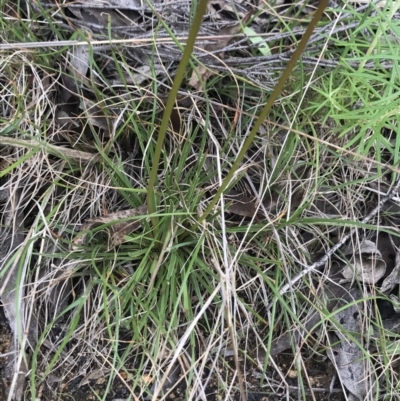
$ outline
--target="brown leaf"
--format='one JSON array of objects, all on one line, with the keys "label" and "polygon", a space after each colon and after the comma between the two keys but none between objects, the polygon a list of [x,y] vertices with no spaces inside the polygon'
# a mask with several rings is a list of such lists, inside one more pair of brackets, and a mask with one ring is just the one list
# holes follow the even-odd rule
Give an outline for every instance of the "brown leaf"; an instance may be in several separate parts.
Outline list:
[{"label": "brown leaf", "polygon": [[221,16],[221,11],[232,13],[239,16],[240,17],[244,17],[245,13],[242,11],[238,10],[238,9],[232,1],[228,0],[209,0],[208,5],[208,14],[210,14],[214,20],[216,19],[220,20],[224,18],[222,17]]},{"label": "brown leaf", "polygon": [[[254,11],[250,11],[243,17],[242,22],[222,28],[219,32],[214,43],[208,44],[204,46],[205,52],[216,52],[225,48],[229,43],[232,39],[232,36],[240,32],[243,25],[247,23]],[[196,89],[196,91],[202,90],[208,78],[213,75],[212,70],[208,69],[204,65],[200,65],[195,69],[197,70],[192,72],[192,75],[189,81],[189,85]],[[223,59],[223,52],[218,55]]]},{"label": "brown leaf", "polygon": [[92,381],[96,381],[96,384],[101,384],[103,381],[106,375],[109,371],[109,369],[95,369],[85,376],[78,385],[78,389],[84,385],[88,384]]},{"label": "brown leaf", "polygon": [[0,160],[0,172],[2,172],[10,166],[11,166],[11,164],[17,161],[17,159],[11,158],[7,158],[1,157]]},{"label": "brown leaf", "polygon": [[100,107],[95,103],[84,97],[81,103],[80,108],[86,112],[90,121],[92,125],[97,127],[103,129],[106,137],[109,137],[112,127],[112,119],[116,119],[115,113],[108,107],[104,105],[104,102]]},{"label": "brown leaf", "polygon": [[256,214],[256,220],[258,220],[260,216],[258,216],[256,203],[253,199],[235,191],[230,191],[225,195],[225,199],[229,202],[229,206],[227,207],[226,211],[241,216],[253,218]]},{"label": "brown leaf", "polygon": [[[78,87],[78,83],[87,81],[86,74],[89,68],[89,48],[86,44],[85,46],[75,46],[68,54],[68,58],[66,64],[66,69],[68,72],[68,74],[63,74],[63,80],[64,86],[62,89],[62,97],[64,102],[67,102],[73,94],[79,93]],[[79,39],[84,40],[84,38],[79,37]]]},{"label": "brown leaf", "polygon": [[[119,221],[122,219],[128,219],[137,216],[143,215],[147,213],[147,205],[143,205],[136,208],[111,213],[107,215],[89,219],[82,225],[80,231],[83,232],[91,229],[99,225],[112,223],[109,228],[111,233],[110,238],[110,246],[116,246],[124,242],[125,236],[139,228],[141,223],[139,219],[131,220],[127,220]],[[72,249],[77,250],[79,246],[84,244],[86,239],[87,233],[83,233],[82,235],[79,235],[73,239],[74,245]]]},{"label": "brown leaf", "polygon": [[[48,144],[42,147],[44,148],[46,152],[59,157],[61,155],[70,158],[79,162],[92,162],[96,161],[100,156],[86,152]],[[9,137],[0,137],[0,144],[4,144],[16,147],[30,148],[34,148],[39,146],[42,144],[36,140],[29,140],[17,139]]]},{"label": "brown leaf", "polygon": [[221,29],[218,34],[219,38],[215,41],[215,43],[205,45],[205,50],[210,51],[208,52],[213,52],[224,49],[229,43],[234,35],[238,34],[243,26],[247,23],[254,11],[249,11],[243,18],[240,23],[235,23],[237,24],[227,26]]},{"label": "brown leaf", "polygon": [[203,85],[205,84],[209,77],[213,75],[213,72],[209,69],[202,65],[201,65],[196,68],[197,71],[193,71],[191,77],[189,81],[189,85],[193,87],[196,91],[200,91],[203,89]]},{"label": "brown leaf", "polygon": [[7,0],[9,1],[2,3],[4,4],[1,11],[2,11],[2,15],[5,16],[9,17],[10,22],[13,21],[17,21],[21,19],[21,18],[18,12],[19,8],[18,2],[15,0]]}]

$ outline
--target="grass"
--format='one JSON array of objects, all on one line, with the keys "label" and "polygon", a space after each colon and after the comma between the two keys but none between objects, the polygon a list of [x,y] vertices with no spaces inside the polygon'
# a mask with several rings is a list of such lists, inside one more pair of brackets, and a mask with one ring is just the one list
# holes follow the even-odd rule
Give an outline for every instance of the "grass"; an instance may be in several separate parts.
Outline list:
[{"label": "grass", "polygon": [[[17,270],[17,304],[24,305],[26,318],[38,323],[38,333],[28,332],[28,342],[33,339],[25,398],[62,399],[65,387],[72,397],[82,383],[90,382],[98,400],[113,396],[118,382],[124,398],[163,397],[163,384],[174,370],[179,369],[177,397],[184,399],[231,399],[243,389],[273,394],[281,385],[297,387],[300,398],[308,398],[311,376],[306,367],[307,358],[319,358],[329,346],[328,335],[333,326],[347,333],[321,300],[320,286],[329,280],[325,273],[305,276],[293,291],[280,295],[279,290],[351,228],[358,228],[350,243],[357,254],[361,240],[388,233],[396,240],[399,232],[384,209],[372,222],[359,223],[383,193],[383,187],[397,181],[400,140],[397,135],[399,82],[398,21],[398,1],[383,10],[372,4],[360,9],[348,3],[344,9],[328,8],[303,58],[297,64],[276,102],[266,88],[275,86],[311,17],[302,7],[276,8],[265,33],[278,32],[274,40],[265,36],[272,54],[260,60],[255,41],[239,42],[223,55],[223,66],[203,83],[204,91],[196,92],[188,85],[194,66],[216,64],[214,57],[207,58],[196,43],[194,57],[179,69],[178,48],[163,44],[160,36],[165,33],[177,44],[179,39],[157,19],[159,38],[133,46],[119,44],[103,50],[88,45],[87,71],[81,77],[71,65],[74,47],[0,50],[1,111],[0,116],[1,155],[6,164],[0,175],[24,218],[24,241],[13,258],[2,261],[1,287],[14,263]],[[82,31],[71,35],[54,11],[31,8],[29,18],[20,18],[3,4],[5,12],[0,15],[4,43],[76,39],[105,39],[99,35]],[[396,383],[397,338],[378,321],[378,330],[369,338],[376,346],[371,350],[353,332],[346,335],[362,349],[361,355],[384,379],[373,397],[398,397]],[[268,358],[280,333],[304,326],[309,309],[317,306],[324,316],[318,331],[305,336],[301,354],[293,343],[292,371],[298,371],[296,382],[286,377],[278,358]],[[109,238],[115,221],[91,227],[82,246],[73,246],[82,226],[88,219],[142,206],[148,201],[149,212],[139,218],[140,227],[128,234],[122,244],[114,246]],[[224,189],[245,194],[258,214],[232,213],[233,196],[220,196]],[[147,68],[144,81],[134,57],[138,48]],[[88,375],[96,372],[103,384],[95,386]],[[261,372],[261,383],[256,385],[251,375],[254,370]],[[373,287],[371,299],[388,297]],[[78,94],[64,103],[67,87]],[[371,183],[382,183],[381,193],[372,190]],[[201,26],[200,35],[209,34],[207,21]],[[62,376],[63,386],[48,384]],[[238,8],[235,21],[244,17]],[[65,152],[64,147],[85,153]],[[247,64],[252,57],[259,63]]]}]

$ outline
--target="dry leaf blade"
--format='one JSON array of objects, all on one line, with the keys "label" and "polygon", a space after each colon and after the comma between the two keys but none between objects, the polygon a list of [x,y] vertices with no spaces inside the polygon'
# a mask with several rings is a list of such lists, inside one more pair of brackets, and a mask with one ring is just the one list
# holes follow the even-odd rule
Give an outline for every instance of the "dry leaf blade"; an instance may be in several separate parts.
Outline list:
[{"label": "dry leaf blade", "polygon": [[74,245],[72,249],[77,250],[79,246],[83,245],[86,241],[87,233],[84,232],[102,224],[110,224],[111,238],[111,246],[117,246],[124,242],[124,236],[136,230],[140,225],[140,219],[120,221],[123,219],[128,219],[136,216],[145,215],[147,212],[147,205],[143,205],[136,208],[129,209],[115,212],[110,214],[89,219],[82,225],[80,231],[84,233],[76,237],[73,241]]}]

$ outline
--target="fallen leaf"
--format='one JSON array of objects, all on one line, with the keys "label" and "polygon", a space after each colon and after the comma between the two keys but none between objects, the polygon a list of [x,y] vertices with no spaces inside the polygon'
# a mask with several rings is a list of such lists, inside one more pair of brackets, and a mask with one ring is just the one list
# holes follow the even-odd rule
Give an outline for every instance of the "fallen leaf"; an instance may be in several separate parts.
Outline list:
[{"label": "fallen leaf", "polygon": [[[369,394],[371,398],[375,392],[376,383],[373,379],[377,376],[373,373],[374,368],[371,364],[371,359],[365,357],[363,350],[359,344],[362,343],[361,333],[365,333],[365,311],[363,302],[354,303],[355,300],[359,300],[364,297],[363,293],[358,289],[353,289],[342,299],[343,304],[348,303],[350,304],[347,308],[339,310],[335,315],[335,319],[341,326],[330,336],[332,346],[328,348],[327,355],[334,365],[337,371],[340,380],[343,384],[357,400],[362,401],[366,399],[366,395]],[[353,337],[348,337],[346,333],[351,333]],[[357,339],[358,345],[353,338]],[[369,308],[372,305],[368,304]]]},{"label": "fallen leaf", "polygon": [[257,212],[257,207],[256,203],[253,199],[235,191],[230,191],[224,195],[225,199],[230,203],[226,209],[229,213],[252,218],[256,215],[256,219],[258,219]]},{"label": "fallen leaf", "polygon": [[64,74],[63,77],[64,86],[66,86],[62,88],[62,98],[66,103],[73,94],[78,92],[77,84],[81,82],[86,80],[86,74],[88,70],[89,66],[89,49],[88,45],[82,45],[80,46],[74,46],[72,51],[68,53],[66,68],[70,74]]},{"label": "fallen leaf", "polygon": [[[214,43],[205,45],[204,48],[205,51],[211,53],[217,52],[224,49],[229,43],[232,39],[232,36],[237,34],[248,21],[252,15],[254,11],[249,11],[243,18],[239,23],[222,28],[219,32]],[[213,75],[213,71],[203,65],[199,65],[193,72],[188,84],[198,91],[204,89],[205,84],[209,77]],[[223,52],[218,55],[223,59]]]},{"label": "fallen leaf", "polygon": [[106,116],[104,111],[99,106],[88,99],[84,98],[81,103],[80,108],[86,112],[90,121],[92,125],[102,129],[107,133],[111,132],[110,131],[109,120],[108,116]]},{"label": "fallen leaf", "polygon": [[194,70],[188,84],[192,87],[197,91],[201,91],[209,77],[210,77],[214,74],[211,70],[206,67],[202,65],[198,65],[200,66],[196,67],[196,71]]},{"label": "fallen leaf", "polygon": [[85,243],[87,235],[87,231],[97,226],[105,224],[110,224],[109,229],[111,233],[110,238],[110,245],[115,246],[119,245],[125,241],[125,236],[139,228],[141,224],[139,219],[129,220],[130,218],[147,214],[147,205],[143,205],[136,208],[111,213],[107,215],[89,219],[82,225],[80,230],[82,234],[78,235],[73,241],[74,245],[72,250],[76,250]]},{"label": "fallen leaf", "polygon": [[81,76],[85,76],[88,70],[89,66],[89,47],[84,45],[74,46],[73,50],[70,54],[70,63],[69,68],[74,72]]},{"label": "fallen leaf", "polygon": [[346,264],[342,272],[345,279],[341,281],[341,283],[354,281],[355,279],[365,283],[374,284],[382,278],[386,271],[386,264],[380,252],[377,248],[375,243],[369,240],[364,240],[360,245],[360,249],[354,251],[349,263]]},{"label": "fallen leaf", "polygon": [[102,380],[104,380],[105,376],[109,371],[109,369],[96,369],[94,370],[93,370],[82,379],[78,386],[78,388],[82,387],[84,385],[88,384],[92,381],[96,381],[96,384],[101,384]]},{"label": "fallen leaf", "polygon": [[[239,16],[240,17],[244,17],[245,13],[244,12],[239,10],[234,2],[233,2],[229,0],[209,0],[208,6],[209,4],[210,13],[212,14],[214,8],[214,12],[220,11],[219,12],[223,11],[227,12],[232,13]],[[215,8],[211,6],[216,6]],[[212,16],[214,18],[215,18],[213,14]]]},{"label": "fallen leaf", "polygon": [[159,75],[165,72],[165,68],[159,64],[156,64],[152,66],[148,65],[144,65],[131,70],[135,71],[132,73],[123,73],[124,81],[121,80],[121,78],[114,79],[112,82],[113,85],[120,85],[131,84],[138,85],[142,84],[145,80],[153,80]]},{"label": "fallen leaf", "polygon": [[79,125],[76,121],[76,118],[71,117],[64,111],[60,111],[56,114],[55,118],[60,128],[64,128],[66,126],[70,126],[79,127]]},{"label": "fallen leaf", "polygon": [[31,148],[36,148],[42,146],[46,151],[46,152],[59,157],[61,155],[64,157],[70,158],[79,162],[92,162],[96,161],[100,156],[86,152],[53,145],[49,144],[43,145],[37,140],[28,140],[18,139],[0,136],[0,144],[5,144],[16,147]]},{"label": "fallen leaf", "polygon": [[392,291],[394,287],[400,283],[400,251],[398,250],[397,250],[395,262],[395,266],[389,276],[385,278],[383,282],[381,287],[381,291],[385,293],[388,293]]}]

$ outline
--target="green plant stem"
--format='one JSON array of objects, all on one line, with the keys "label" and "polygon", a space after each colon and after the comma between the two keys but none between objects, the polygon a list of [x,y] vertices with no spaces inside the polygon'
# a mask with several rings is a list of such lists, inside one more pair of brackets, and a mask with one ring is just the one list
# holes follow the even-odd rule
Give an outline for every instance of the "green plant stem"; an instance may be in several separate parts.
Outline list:
[{"label": "green plant stem", "polygon": [[237,170],[241,162],[259,130],[259,129],[282,90],[293,69],[301,55],[315,27],[321,18],[324,11],[328,4],[328,0],[321,0],[321,1],[297,48],[274,89],[266,105],[257,119],[249,135],[245,141],[241,149],[230,170],[216,193],[204,212],[200,217],[198,223],[200,223],[207,217],[230,182],[233,176]]},{"label": "green plant stem", "polygon": [[[151,170],[149,179],[147,201],[149,213],[153,215],[156,213],[157,209],[155,194],[155,187],[157,179],[157,174],[162,148],[166,134],[170,118],[174,105],[177,94],[186,71],[186,67],[190,59],[196,39],[198,33],[205,13],[207,8],[208,0],[200,0],[190,33],[184,50],[182,58],[180,63],[170,92],[168,98],[161,123],[153,160],[153,165]],[[153,226],[156,231],[156,236],[158,231],[158,218],[154,216],[150,219],[152,219]]]}]

